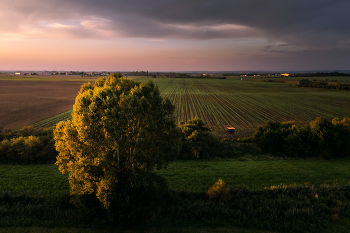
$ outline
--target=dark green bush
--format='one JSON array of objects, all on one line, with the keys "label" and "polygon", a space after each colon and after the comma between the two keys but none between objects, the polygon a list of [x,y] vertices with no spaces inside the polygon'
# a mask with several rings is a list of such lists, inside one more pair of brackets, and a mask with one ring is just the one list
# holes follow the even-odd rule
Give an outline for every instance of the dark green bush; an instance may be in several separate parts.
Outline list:
[{"label": "dark green bush", "polygon": [[278,122],[267,122],[262,126],[258,127],[255,133],[251,138],[251,141],[255,142],[262,148],[264,152],[284,154],[295,157],[318,157],[320,156],[325,158],[349,156],[350,142],[350,121],[348,117],[341,120],[337,118],[330,121],[319,117],[308,126],[303,126],[301,123],[291,122],[282,123]]},{"label": "dark green bush", "polygon": [[204,158],[215,157],[215,153],[216,153],[219,140],[216,135],[211,132],[209,128],[204,127],[204,123],[200,118],[195,117],[188,121],[187,123],[180,125],[180,127],[182,134],[182,148],[180,158]]}]

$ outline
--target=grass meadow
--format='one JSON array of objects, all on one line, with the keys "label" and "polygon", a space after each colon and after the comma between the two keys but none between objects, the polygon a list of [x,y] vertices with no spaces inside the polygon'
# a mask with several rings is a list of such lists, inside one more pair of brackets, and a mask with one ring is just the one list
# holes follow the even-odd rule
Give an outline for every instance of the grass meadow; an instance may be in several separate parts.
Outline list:
[{"label": "grass meadow", "polygon": [[[333,206],[337,203],[346,204],[343,194],[336,194],[336,199],[343,201],[333,201],[333,191],[337,193],[345,187],[345,194],[349,183],[350,171],[350,159],[338,160],[328,160],[286,159],[257,156],[244,156],[236,159],[224,160],[217,159],[206,161],[199,160],[177,161],[170,163],[167,169],[156,172],[165,178],[171,190],[182,191],[185,200],[177,204],[176,218],[189,211],[196,216],[195,208],[207,213],[207,208],[218,208],[216,204],[210,207],[207,202],[201,201],[202,193],[206,192],[218,179],[223,179],[237,197],[233,197],[232,211],[236,211],[237,216],[243,216],[232,222],[225,220],[200,220],[196,218],[188,221],[173,221],[169,219],[138,227],[117,227],[106,224],[86,221],[84,216],[69,204],[69,186],[67,176],[60,173],[57,166],[53,164],[30,165],[0,165],[0,202],[4,203],[0,209],[0,232],[131,232],[228,232],[247,233],[254,232],[263,233],[284,232],[288,229],[294,229],[283,225],[283,208],[288,208],[294,216],[293,221],[289,217],[285,224],[292,224],[296,232],[306,232],[301,229],[310,229],[314,232],[347,232],[350,221],[348,213],[336,220],[336,224],[329,224],[327,215],[321,214],[326,211],[332,212],[335,207],[330,208],[325,205]],[[310,199],[308,191],[313,195],[318,191],[321,199],[321,190],[325,196],[320,203],[314,198]],[[317,223],[318,219],[323,219],[322,228],[312,228],[313,224]],[[268,218],[263,217],[260,212],[268,214]],[[305,214],[311,220],[303,220]],[[317,206],[323,207],[321,213]],[[253,225],[249,224],[250,215]],[[172,212],[163,214],[172,216]],[[281,183],[286,189],[281,190]],[[193,201],[186,200],[192,196]],[[316,201],[317,205],[311,205]],[[275,230],[266,230],[271,228]]]},{"label": "grass meadow", "polygon": [[[198,192],[205,192],[219,179],[223,179],[229,187],[235,188],[246,187],[250,189],[259,190],[280,185],[303,185],[305,184],[318,186],[325,185],[348,185],[350,182],[350,159],[326,160],[285,159],[275,158],[270,161],[268,157],[262,158],[245,156],[236,160],[217,160],[201,161],[197,160],[181,161],[171,162],[167,168],[156,172],[166,179],[170,189],[175,190]],[[60,173],[57,166],[53,164],[32,165],[0,165],[0,192],[7,191],[13,193],[20,193],[24,192],[33,193],[41,193],[47,195],[69,191],[68,176]]]}]

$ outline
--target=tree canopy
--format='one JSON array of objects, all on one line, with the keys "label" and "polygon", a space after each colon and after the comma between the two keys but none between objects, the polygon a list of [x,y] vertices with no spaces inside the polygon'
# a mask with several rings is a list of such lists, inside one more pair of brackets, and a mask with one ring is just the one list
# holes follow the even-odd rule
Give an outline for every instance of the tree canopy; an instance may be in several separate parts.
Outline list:
[{"label": "tree canopy", "polygon": [[[68,172],[71,192],[72,195],[95,194],[107,210],[112,201],[116,201],[114,195],[121,183],[130,183],[130,174],[140,174],[151,172],[154,168],[160,169],[166,166],[168,162],[175,158],[181,149],[181,139],[173,115],[174,107],[169,100],[163,100],[157,87],[151,81],[144,83],[137,82],[123,78],[118,74],[112,74],[107,78],[99,78],[93,86],[89,83],[82,86],[76,98],[71,121],[60,122],[55,128],[55,147],[59,153],[56,163],[62,173]],[[137,182],[128,186],[137,186]]]}]

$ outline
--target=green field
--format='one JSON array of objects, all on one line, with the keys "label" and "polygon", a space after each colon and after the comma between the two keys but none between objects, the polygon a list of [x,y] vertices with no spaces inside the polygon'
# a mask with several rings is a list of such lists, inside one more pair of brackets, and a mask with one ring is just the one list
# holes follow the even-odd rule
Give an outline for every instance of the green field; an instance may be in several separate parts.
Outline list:
[{"label": "green field", "polygon": [[[204,192],[219,179],[223,179],[230,187],[245,187],[253,189],[263,189],[266,187],[281,185],[302,185],[306,184],[319,186],[324,184],[329,185],[348,185],[350,181],[350,160],[291,160],[277,159],[275,160],[266,160],[260,161],[256,160],[244,161],[235,160],[207,161],[177,161],[170,164],[167,169],[160,170],[157,173],[166,179],[170,189],[177,190],[185,190],[199,192]],[[10,192],[19,193],[27,192],[32,193],[36,193],[41,192],[48,195],[59,192],[68,192],[69,187],[68,182],[67,175],[61,175],[56,165],[48,164],[44,165],[0,165],[0,192],[6,191]]]},{"label": "green field", "polygon": [[32,126],[36,128],[47,127],[51,127],[57,124],[58,122],[63,121],[69,120],[72,118],[71,115],[73,111],[74,110],[69,110],[65,112],[64,112],[53,117],[48,118],[44,120],[32,124],[29,126]]},{"label": "green field", "polygon": [[[255,128],[267,121],[289,121],[294,120],[298,121],[309,122],[320,116],[330,119],[337,117],[346,117],[350,116],[350,92],[346,91],[326,90],[299,88],[293,88],[286,84],[282,83],[266,83],[253,80],[242,80],[236,77],[229,77],[231,78],[221,80],[199,79],[152,79],[158,85],[163,97],[170,99],[175,104],[176,110],[176,116],[179,121],[186,121],[195,116],[201,117],[213,131],[222,136],[226,135],[226,127],[232,126],[236,128],[236,133],[237,137],[248,136],[254,132]],[[151,80],[146,78],[142,78],[137,81],[146,81]]]},{"label": "green field", "polygon": [[[261,224],[255,220],[253,225],[249,224],[240,225],[237,219],[234,223],[217,220],[205,221],[192,220],[187,222],[166,222],[152,224],[144,229],[135,227],[123,229],[95,223],[91,225],[75,208],[70,207],[68,199],[69,188],[67,175],[61,175],[57,166],[52,164],[32,165],[0,165],[0,195],[5,204],[0,211],[2,215],[0,232],[126,232],[243,232],[286,232],[277,230],[286,223],[291,224],[295,223],[303,229],[308,229],[308,220],[305,221],[296,215],[292,218],[281,219],[276,215],[271,214],[271,211],[279,212],[279,208],[285,208],[305,214],[305,211],[313,211],[310,216],[328,221],[329,217],[315,213],[319,207],[309,206],[306,190],[313,190],[312,185],[326,190],[340,190],[338,185],[349,185],[350,171],[350,160],[298,160],[294,159],[288,160],[276,158],[272,160],[268,157],[263,158],[246,156],[235,160],[189,161],[177,161],[170,164],[166,170],[156,172],[166,179],[170,189],[199,192],[206,192],[210,186],[220,178],[224,180],[232,188],[240,188],[245,187],[249,189],[235,189],[234,194],[241,195],[236,201],[243,205],[238,207],[243,215],[248,214],[252,211],[254,201],[261,202],[257,208],[278,221],[260,218]],[[349,214],[344,213],[336,224],[319,224],[324,227],[328,225],[327,229],[322,229],[316,232],[347,232],[350,224]],[[279,194],[274,196],[274,188],[265,191],[265,187],[277,186],[282,184],[286,186],[290,184],[295,187],[297,197],[288,196],[288,191]],[[194,199],[195,204],[190,208],[198,208],[198,211],[206,211],[206,205],[203,201]],[[325,199],[320,203],[313,199],[310,200],[326,209],[324,202],[331,206],[337,201]],[[270,229],[262,223],[271,224],[273,231],[264,231],[260,229]],[[246,190],[250,196],[246,197],[239,194],[242,190]],[[347,198],[342,195],[343,204],[347,205]],[[328,193],[333,197],[332,192],[323,193],[326,197]],[[306,184],[308,185],[306,189],[300,188]],[[251,220],[242,218],[246,223]],[[11,203],[12,198],[17,201]],[[10,196],[3,195],[8,192]],[[245,207],[245,203],[250,205]]]}]

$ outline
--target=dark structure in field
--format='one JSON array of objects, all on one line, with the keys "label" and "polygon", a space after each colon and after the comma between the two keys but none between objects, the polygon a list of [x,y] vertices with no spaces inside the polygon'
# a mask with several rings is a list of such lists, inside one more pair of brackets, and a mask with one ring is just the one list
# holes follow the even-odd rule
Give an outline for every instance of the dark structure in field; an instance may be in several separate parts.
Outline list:
[{"label": "dark structure in field", "polygon": [[233,127],[227,127],[228,131],[228,134],[234,134],[235,128]]}]

